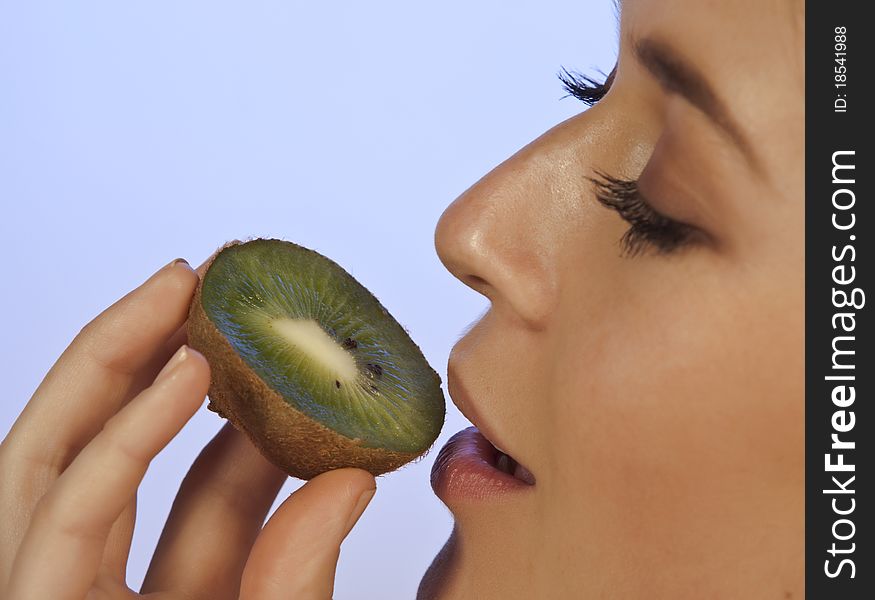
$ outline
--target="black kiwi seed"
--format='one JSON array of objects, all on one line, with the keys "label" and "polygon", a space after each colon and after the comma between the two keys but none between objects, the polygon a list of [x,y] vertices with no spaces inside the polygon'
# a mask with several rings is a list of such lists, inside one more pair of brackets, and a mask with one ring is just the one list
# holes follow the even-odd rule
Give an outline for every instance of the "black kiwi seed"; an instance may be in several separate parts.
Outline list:
[{"label": "black kiwi seed", "polygon": [[378,364],[369,363],[364,366],[372,377],[376,377],[378,379],[382,378],[383,370],[381,366]]}]

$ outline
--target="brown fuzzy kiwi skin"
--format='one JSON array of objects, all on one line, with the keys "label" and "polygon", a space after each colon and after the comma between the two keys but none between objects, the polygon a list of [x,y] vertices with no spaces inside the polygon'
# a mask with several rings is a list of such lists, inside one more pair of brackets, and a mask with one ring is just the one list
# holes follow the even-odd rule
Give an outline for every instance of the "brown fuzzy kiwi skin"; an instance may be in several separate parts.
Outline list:
[{"label": "brown fuzzy kiwi skin", "polygon": [[204,277],[216,256],[224,249],[242,243],[236,240],[225,245],[210,257],[204,267],[190,307],[187,326],[188,344],[206,357],[211,369],[208,408],[228,420],[239,430],[247,434],[251,441],[268,460],[291,476],[307,480],[325,471],[346,467],[362,468],[376,476],[392,471],[425,453],[407,453],[364,447],[359,440],[348,438],[326,427],[290,405],[251,370],[234,350],[225,336],[216,328],[203,309],[201,295]]}]

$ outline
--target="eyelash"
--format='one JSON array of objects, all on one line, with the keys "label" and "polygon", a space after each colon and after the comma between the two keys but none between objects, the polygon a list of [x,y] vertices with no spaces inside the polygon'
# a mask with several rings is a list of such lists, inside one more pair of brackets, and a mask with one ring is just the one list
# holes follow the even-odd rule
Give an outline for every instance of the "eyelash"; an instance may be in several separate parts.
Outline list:
[{"label": "eyelash", "polygon": [[614,177],[602,172],[596,172],[596,177],[589,178],[594,184],[597,199],[602,205],[615,211],[630,225],[620,241],[624,256],[636,256],[651,248],[659,254],[667,254],[677,250],[692,242],[698,232],[696,228],[669,218],[656,211],[647,201],[640,192],[637,181]]},{"label": "eyelash", "polygon": [[[641,193],[637,181],[614,177],[602,172],[596,172],[596,177],[589,179],[594,183],[597,199],[602,205],[615,211],[630,225],[619,242],[625,256],[638,256],[649,248],[655,249],[658,254],[667,254],[679,249],[692,241],[698,231],[693,227],[671,219],[656,211]],[[570,72],[563,67],[558,76],[568,94],[576,98],[591,108],[606,95],[612,83],[613,72],[600,82],[588,76],[575,72]]]},{"label": "eyelash", "polygon": [[610,76],[606,76],[605,81],[600,82],[588,76],[575,72],[570,72],[563,66],[557,76],[562,83],[563,87],[568,93],[565,97],[569,95],[576,98],[588,106],[593,106],[603,98],[609,89],[609,84]]}]

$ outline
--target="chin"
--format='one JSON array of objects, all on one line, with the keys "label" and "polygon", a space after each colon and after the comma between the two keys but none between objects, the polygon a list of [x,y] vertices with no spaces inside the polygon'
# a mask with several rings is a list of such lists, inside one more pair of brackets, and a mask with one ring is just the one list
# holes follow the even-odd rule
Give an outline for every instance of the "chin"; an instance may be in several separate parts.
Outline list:
[{"label": "chin", "polygon": [[447,600],[452,597],[451,587],[455,576],[458,570],[458,544],[455,526],[447,541],[435,557],[420,582],[417,593],[416,600]]}]

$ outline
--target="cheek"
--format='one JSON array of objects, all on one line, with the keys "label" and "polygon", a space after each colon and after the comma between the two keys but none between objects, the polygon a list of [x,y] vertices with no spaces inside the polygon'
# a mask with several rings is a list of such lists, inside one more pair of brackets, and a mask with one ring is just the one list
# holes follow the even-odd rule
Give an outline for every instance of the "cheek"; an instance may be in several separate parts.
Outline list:
[{"label": "cheek", "polygon": [[614,253],[586,267],[588,277],[564,278],[561,313],[565,327],[555,332],[555,388],[550,395],[555,436],[559,496],[585,508],[582,526],[595,535],[642,542],[641,547],[663,548],[659,538],[678,538],[681,530],[697,535],[719,523],[745,519],[752,493],[776,502],[784,491],[800,492],[803,479],[803,394],[802,313],[797,290],[774,285],[753,273],[734,272],[707,253],[617,260]]}]

